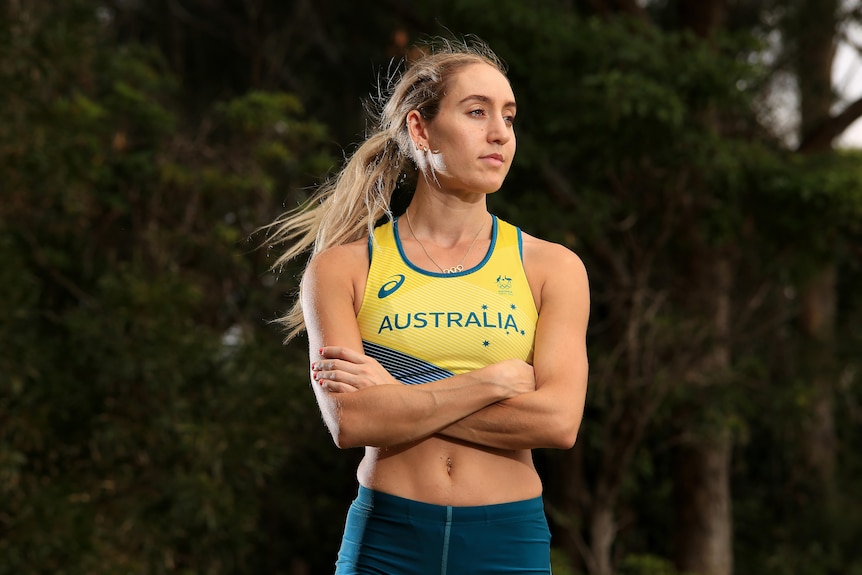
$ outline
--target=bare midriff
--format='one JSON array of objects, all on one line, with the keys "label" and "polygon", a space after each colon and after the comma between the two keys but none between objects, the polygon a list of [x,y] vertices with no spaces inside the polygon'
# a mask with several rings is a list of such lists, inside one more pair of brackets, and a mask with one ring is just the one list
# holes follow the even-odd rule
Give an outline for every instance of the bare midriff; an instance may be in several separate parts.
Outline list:
[{"label": "bare midriff", "polygon": [[368,488],[410,499],[438,505],[463,506],[486,505],[531,499],[542,494],[542,485],[534,467],[530,450],[506,450],[490,448],[448,439],[441,436],[434,436],[416,443],[386,448],[367,447],[357,472],[359,483]]}]

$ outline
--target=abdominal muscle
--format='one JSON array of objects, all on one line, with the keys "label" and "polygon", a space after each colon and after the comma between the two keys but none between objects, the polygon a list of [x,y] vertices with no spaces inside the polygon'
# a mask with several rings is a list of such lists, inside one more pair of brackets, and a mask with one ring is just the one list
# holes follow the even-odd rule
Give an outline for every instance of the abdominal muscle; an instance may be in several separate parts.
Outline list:
[{"label": "abdominal muscle", "polygon": [[530,450],[501,450],[462,442],[439,436],[433,436],[418,442],[386,448],[367,447],[357,472],[359,483],[367,488],[414,500],[438,505],[469,506],[497,504],[534,498],[542,494],[542,485],[534,467]]}]

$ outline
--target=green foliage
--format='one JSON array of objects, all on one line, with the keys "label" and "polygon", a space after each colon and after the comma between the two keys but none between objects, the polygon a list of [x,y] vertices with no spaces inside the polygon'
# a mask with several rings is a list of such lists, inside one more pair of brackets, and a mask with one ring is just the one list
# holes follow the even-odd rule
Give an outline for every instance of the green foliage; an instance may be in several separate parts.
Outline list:
[{"label": "green foliage", "polygon": [[559,575],[578,575],[576,571],[571,566],[570,558],[560,549],[551,547],[551,561],[552,573]]},{"label": "green foliage", "polygon": [[[566,244],[585,259],[592,283],[591,386],[577,457],[551,455],[546,495],[555,529],[586,537],[591,498],[606,473],[619,473],[619,531],[614,552],[619,574],[672,574],[670,533],[674,516],[670,453],[678,442],[730,432],[736,443],[733,473],[736,571],[766,574],[860,572],[857,540],[862,512],[854,498],[862,463],[850,448],[860,442],[862,311],[859,302],[862,196],[859,152],[803,157],[782,149],[760,128],[754,103],[770,71],[747,29],[702,42],[688,33],[619,17],[594,17],[594,3],[467,0],[410,4],[383,11],[373,2],[280,3],[261,15],[244,5],[186,3],[181,17],[161,3],[70,2],[4,5],[0,38],[0,442],[0,573],[322,573],[331,567],[359,453],[338,453],[331,445],[307,387],[307,360],[301,340],[286,350],[268,321],[289,304],[283,294],[296,288],[292,270],[274,276],[256,231],[283,209],[299,204],[334,165],[330,137],[345,148],[362,133],[361,98],[390,57],[400,55],[396,33],[474,32],[506,59],[518,102],[518,156],[505,188],[491,199],[493,210],[536,235]],[[795,316],[799,288],[825,261],[838,264],[838,326],[829,371],[835,374],[836,426],[841,452],[834,497],[828,505],[801,468],[803,429],[814,395]],[[707,264],[721,257],[732,266],[730,334],[716,333]],[[577,573],[580,559],[554,548],[554,573]],[[731,363],[720,370],[705,369],[704,357],[727,343]],[[656,3],[649,13],[676,27],[675,3]],[[632,440],[630,422],[645,416],[643,435]],[[619,447],[634,440],[630,457]]]},{"label": "green foliage", "polygon": [[776,262],[796,277],[805,277],[820,267],[825,258],[831,258],[846,248],[848,242],[857,241],[862,220],[862,190],[860,168],[860,155],[858,151],[846,151],[840,153],[813,156],[759,155],[746,158],[746,171],[750,174],[745,181],[748,190],[761,196],[763,201],[750,205],[750,212],[755,215],[764,246],[775,254]]},{"label": "green foliage", "polygon": [[[178,85],[156,51],[126,44],[107,51],[85,38],[104,38],[91,3],[79,2],[61,9],[22,11],[1,46],[9,61],[28,63],[1,68],[0,166],[4,182],[0,242],[0,347],[0,479],[0,573],[200,573],[277,572],[271,555],[260,555],[262,525],[302,505],[308,518],[331,513],[329,499],[307,502],[297,490],[292,497],[272,497],[273,486],[302,486],[292,469],[308,467],[309,453],[327,442],[308,385],[302,349],[284,350],[266,321],[280,306],[275,279],[265,273],[267,256],[247,238],[273,217],[307,180],[304,171],[318,171],[330,162],[320,145],[326,129],[302,118],[301,106],[290,94],[258,92],[217,105],[192,126],[178,116],[174,102]],[[301,541],[310,524],[280,526],[287,541]],[[326,535],[329,523],[315,528]],[[299,548],[287,544],[288,557]]]}]

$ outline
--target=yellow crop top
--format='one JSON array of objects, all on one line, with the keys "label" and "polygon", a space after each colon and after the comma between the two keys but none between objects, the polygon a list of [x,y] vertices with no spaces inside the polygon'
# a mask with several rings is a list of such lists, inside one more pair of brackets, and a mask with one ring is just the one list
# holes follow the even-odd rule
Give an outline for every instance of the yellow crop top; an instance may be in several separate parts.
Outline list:
[{"label": "yellow crop top", "polygon": [[405,256],[398,231],[398,219],[380,226],[374,230],[375,243],[369,237],[370,271],[358,318],[365,353],[378,361],[399,381],[406,384],[420,384],[471,371],[507,359],[518,358],[531,363],[538,312],[523,268],[521,232],[517,227],[493,217],[492,237],[488,253],[476,267],[452,274],[430,272],[414,266]]}]

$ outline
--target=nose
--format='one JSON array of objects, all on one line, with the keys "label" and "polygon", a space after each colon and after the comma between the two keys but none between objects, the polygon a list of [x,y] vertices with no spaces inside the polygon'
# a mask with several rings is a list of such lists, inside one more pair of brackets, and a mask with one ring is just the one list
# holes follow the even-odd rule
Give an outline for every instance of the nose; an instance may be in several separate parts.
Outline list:
[{"label": "nose", "polygon": [[504,118],[500,115],[495,115],[494,119],[491,120],[488,130],[487,137],[489,142],[495,143],[500,145],[504,145],[513,137],[512,130]]}]

